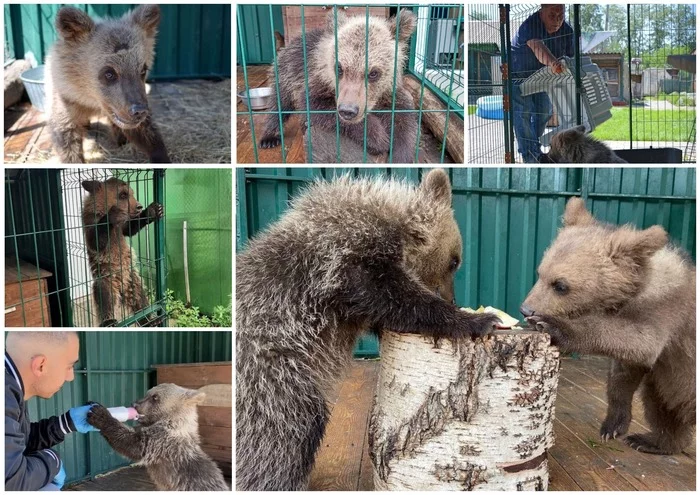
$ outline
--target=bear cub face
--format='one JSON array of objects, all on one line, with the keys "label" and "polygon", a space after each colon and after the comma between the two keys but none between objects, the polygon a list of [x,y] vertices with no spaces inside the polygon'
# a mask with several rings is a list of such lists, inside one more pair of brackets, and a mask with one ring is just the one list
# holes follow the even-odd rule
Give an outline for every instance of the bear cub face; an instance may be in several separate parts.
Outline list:
[{"label": "bear cub face", "polygon": [[99,181],[82,181],[83,188],[91,194],[87,202],[93,206],[95,211],[95,216],[99,216],[115,208],[132,218],[136,218],[141,214],[143,207],[136,199],[132,188],[125,182],[116,178],[110,178],[103,182]]},{"label": "bear cub face", "polygon": [[539,278],[522,305],[523,314],[544,315],[571,319],[591,313],[603,313],[616,311],[642,291],[644,287],[648,264],[652,256],[666,245],[668,240],[666,232],[657,225],[641,231],[628,226],[618,227],[598,222],[586,209],[584,201],[580,198],[571,198],[567,204],[564,216],[564,227],[544,254],[538,270]]},{"label": "bear cub face", "polygon": [[452,207],[452,196],[449,178],[446,172],[436,168],[426,175],[421,182],[419,189],[424,210],[434,212],[434,216],[428,224],[427,230],[417,235],[418,241],[415,248],[407,247],[406,262],[407,266],[413,270],[429,290],[433,291],[444,300],[454,302],[454,276],[461,265],[462,257],[462,240]]},{"label": "bear cub face", "polygon": [[[337,12],[337,59],[338,91],[336,100],[339,117],[346,123],[353,124],[362,121],[366,108],[372,110],[381,96],[392,93],[394,81],[394,66],[396,62],[397,87],[401,85],[401,78],[407,55],[409,39],[416,27],[416,16],[408,10],[402,10],[397,18],[393,17],[388,21],[375,17],[369,17],[369,24],[365,16],[347,16],[342,12]],[[330,87],[336,88],[336,63],[335,18],[332,12],[328,16],[325,38],[319,44],[318,58],[314,61],[317,70]],[[367,88],[365,88],[365,76],[367,80]]]},{"label": "bear cub face", "polygon": [[84,12],[74,7],[64,7],[57,13],[56,26],[60,37],[85,59],[82,65],[89,74],[91,88],[100,96],[99,104],[115,125],[122,129],[133,129],[142,124],[149,114],[145,83],[146,76],[153,63],[155,39],[161,11],[157,5],[142,5],[115,21],[97,24]]},{"label": "bear cub face", "polygon": [[196,405],[202,402],[205,397],[205,393],[189,389],[170,383],[163,383],[151,388],[143,399],[135,402],[132,405],[139,414],[139,423],[147,426],[162,420],[185,417],[187,410],[196,408]]}]

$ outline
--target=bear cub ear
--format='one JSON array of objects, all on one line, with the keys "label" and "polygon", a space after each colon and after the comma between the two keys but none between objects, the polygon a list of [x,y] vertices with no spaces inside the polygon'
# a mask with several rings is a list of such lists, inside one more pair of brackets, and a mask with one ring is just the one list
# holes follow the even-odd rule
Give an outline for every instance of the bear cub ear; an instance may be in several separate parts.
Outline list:
[{"label": "bear cub ear", "polygon": [[423,178],[420,185],[420,189],[428,195],[433,201],[451,206],[452,192],[448,174],[442,169],[433,169],[426,175]]},{"label": "bear cub ear", "polygon": [[[404,42],[408,40],[415,30],[417,20],[415,15],[409,10],[404,9],[400,11],[398,18],[399,19],[398,38],[399,42]],[[389,28],[392,35],[396,35],[397,28],[396,23],[396,17],[391,17],[389,20]]]},{"label": "bear cub ear", "polygon": [[99,181],[83,181],[82,183],[82,187],[88,192],[92,194],[96,194],[98,192],[102,189],[102,183]]},{"label": "bear cub ear", "polygon": [[644,264],[647,260],[668,243],[668,236],[665,230],[660,226],[656,225],[640,231],[627,227],[620,228],[614,232],[610,241],[610,255],[613,259],[624,258],[632,258],[636,264]]},{"label": "bear cub ear", "polygon": [[148,37],[153,37],[156,35],[158,26],[160,21],[160,6],[153,4],[148,4],[146,5],[142,5],[132,11],[129,15],[132,23],[142,28]]},{"label": "bear cub ear", "polygon": [[577,197],[571,197],[567,203],[563,217],[563,223],[564,227],[574,226],[588,226],[596,223],[595,219],[586,208],[584,199]]},{"label": "bear cub ear", "polygon": [[81,41],[86,40],[95,28],[95,23],[85,12],[73,7],[63,7],[58,12],[55,22],[57,31],[60,37],[67,41]]}]

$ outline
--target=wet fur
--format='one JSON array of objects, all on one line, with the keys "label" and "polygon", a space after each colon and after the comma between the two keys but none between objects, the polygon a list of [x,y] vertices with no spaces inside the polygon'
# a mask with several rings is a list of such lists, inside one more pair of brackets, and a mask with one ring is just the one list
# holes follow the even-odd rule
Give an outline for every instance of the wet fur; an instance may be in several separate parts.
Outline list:
[{"label": "wet fur", "polygon": [[552,137],[551,146],[549,152],[540,156],[539,163],[629,163],[619,157],[609,148],[603,143],[586,134],[584,126],[577,126],[577,127],[559,132]]},{"label": "wet fur", "polygon": [[[339,120],[341,134],[360,145],[364,143],[364,121],[361,117],[367,100],[367,110],[390,110],[395,95],[395,110],[413,110],[415,106],[410,92],[404,87],[402,74],[408,51],[408,40],[415,29],[416,18],[410,11],[402,10],[399,19],[398,53],[396,60],[396,92],[393,92],[396,34],[396,19],[370,18],[368,28],[365,16],[346,16],[341,12],[337,13],[338,61],[345,70],[338,82],[339,93],[336,98],[335,25],[333,13],[329,14],[328,27],[308,32],[305,37],[308,72],[308,106],[310,110],[326,110],[332,112],[311,115],[311,125],[336,133],[337,108],[341,101],[357,105],[359,109],[357,122]],[[306,82],[304,76],[304,46],[301,38],[296,38],[280,51],[278,60],[279,94],[282,111],[299,111],[307,109]],[[417,113],[395,113],[394,120],[393,163],[412,163],[418,134]],[[367,114],[367,145],[370,155],[383,155],[389,152],[392,118],[390,113]],[[260,144],[264,149],[280,145],[280,120],[278,114],[268,114]],[[375,69],[381,74],[377,81],[370,81],[365,95],[365,37],[368,43],[368,73]],[[277,97],[273,95],[273,110],[277,110]],[[282,114],[282,126],[290,114]],[[274,66],[271,70],[271,80],[275,81]],[[347,163],[351,161],[341,156],[341,162]],[[277,90],[273,83],[273,91]]]},{"label": "wet fur", "polygon": [[419,188],[400,181],[343,178],[316,182],[298,197],[281,219],[252,241],[236,261],[236,340],[237,490],[305,490],[328,419],[327,397],[349,361],[358,335],[368,329],[390,328],[396,331],[421,333],[434,340],[482,335],[493,329],[493,316],[463,313],[454,304],[454,275],[461,259],[462,243],[451,205],[451,187],[446,172],[435,169],[425,176]]},{"label": "wet fur", "polygon": [[139,426],[132,428],[114,419],[102,405],[95,405],[88,414],[88,422],[100,430],[100,433],[117,453],[144,466],[159,491],[230,491],[221,471],[214,462],[201,448],[197,412],[197,404],[203,400],[205,394],[172,384],[160,384],[150,390],[142,400],[135,402],[134,406],[143,418],[139,418]]},{"label": "wet fur", "polygon": [[[46,88],[49,105],[47,115],[54,147],[62,163],[84,163],[83,138],[91,118],[108,114],[116,142],[123,145],[128,140],[148,156],[151,163],[170,163],[165,146],[148,110],[139,125],[123,125],[111,115],[116,112],[123,116],[128,115],[132,104],[148,106],[145,90],[145,74],[142,67],[152,68],[157,27],[160,19],[160,11],[158,5],[143,5],[119,18],[96,22],[79,9],[72,7],[61,7],[56,18],[56,27],[59,38],[53,46],[47,59]],[[115,68],[120,76],[115,84],[107,84],[102,73],[106,66]]]},{"label": "wet fur", "polygon": [[[608,412],[601,428],[601,436],[607,440],[627,433],[632,417],[632,396],[639,387],[651,433],[635,434],[624,438],[628,445],[644,452],[659,454],[677,453],[692,444],[695,428],[696,399],[695,395],[696,341],[695,267],[687,254],[668,243],[666,232],[657,225],[641,231],[628,226],[614,226],[598,222],[590,215],[580,197],[568,201],[564,218],[564,227],[544,255],[539,268],[540,277],[523,304],[523,313],[535,312],[530,321],[551,334],[554,343],[565,350],[613,357],[608,382]],[[569,287],[567,294],[559,294],[553,288],[558,281]]]},{"label": "wet fur", "polygon": [[[101,326],[108,326],[148,306],[148,299],[144,290],[132,249],[125,238],[135,235],[143,228],[163,215],[162,206],[154,202],[144,210],[134,197],[133,191],[125,182],[115,178],[111,178],[104,182],[96,181],[84,181],[82,185],[89,194],[84,200],[82,214],[85,241],[89,263],[93,279],[93,296],[98,310]],[[119,199],[120,194],[128,195],[128,199]]]}]

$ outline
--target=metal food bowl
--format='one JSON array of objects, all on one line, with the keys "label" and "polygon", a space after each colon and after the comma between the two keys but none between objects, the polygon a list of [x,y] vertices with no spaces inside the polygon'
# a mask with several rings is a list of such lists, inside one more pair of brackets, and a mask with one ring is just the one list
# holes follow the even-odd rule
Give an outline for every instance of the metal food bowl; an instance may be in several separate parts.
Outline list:
[{"label": "metal food bowl", "polygon": [[238,97],[252,110],[262,110],[270,107],[272,103],[273,91],[271,87],[263,87],[259,88],[251,89],[248,91],[243,91],[238,93]]}]

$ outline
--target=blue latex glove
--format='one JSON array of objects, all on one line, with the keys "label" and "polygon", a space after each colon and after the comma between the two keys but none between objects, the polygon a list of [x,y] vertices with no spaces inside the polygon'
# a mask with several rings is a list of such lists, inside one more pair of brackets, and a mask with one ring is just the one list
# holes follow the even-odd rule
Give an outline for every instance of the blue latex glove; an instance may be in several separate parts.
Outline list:
[{"label": "blue latex glove", "polygon": [[94,427],[87,422],[87,415],[91,408],[93,407],[94,403],[90,403],[83,406],[72,408],[69,411],[69,415],[75,426],[78,432],[83,433],[94,431],[100,431]]},{"label": "blue latex glove", "polygon": [[56,485],[59,489],[62,488],[65,482],[66,478],[66,474],[63,462],[61,460],[60,462],[60,466],[59,471],[55,477],[50,483]]}]

